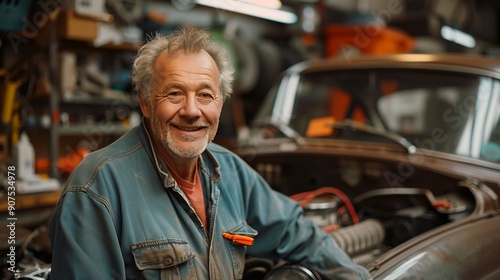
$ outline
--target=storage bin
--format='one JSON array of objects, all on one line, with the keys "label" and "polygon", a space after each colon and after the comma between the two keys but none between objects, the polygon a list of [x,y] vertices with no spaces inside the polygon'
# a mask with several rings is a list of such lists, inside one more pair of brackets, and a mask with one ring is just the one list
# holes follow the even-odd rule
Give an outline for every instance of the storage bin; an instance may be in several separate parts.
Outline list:
[{"label": "storage bin", "polygon": [[29,17],[31,9],[32,0],[0,0],[0,31],[12,31],[16,32],[22,30],[26,22],[26,21],[30,21]]}]

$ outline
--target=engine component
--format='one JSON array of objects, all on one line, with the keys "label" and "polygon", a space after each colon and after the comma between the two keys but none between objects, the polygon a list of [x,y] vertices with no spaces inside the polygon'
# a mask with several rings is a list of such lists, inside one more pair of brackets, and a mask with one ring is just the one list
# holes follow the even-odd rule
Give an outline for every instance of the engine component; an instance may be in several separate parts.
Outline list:
[{"label": "engine component", "polygon": [[448,222],[448,215],[426,209],[425,207],[412,207],[399,210],[395,212],[391,224],[387,229],[388,243],[391,246],[396,246],[404,242],[429,230],[444,224]]},{"label": "engine component", "polygon": [[[322,215],[324,219],[325,211],[330,215],[330,212],[334,210],[336,211],[341,201],[344,207],[345,206],[350,216],[352,223],[357,224],[359,220],[357,213],[348,196],[346,195],[340,190],[336,188],[328,186],[324,186],[313,191],[298,193],[291,196],[291,198],[298,201],[300,206],[302,206],[310,215],[312,210],[313,213]],[[329,223],[321,224],[325,221],[320,221],[320,226],[326,227],[336,225],[335,223]],[[325,204],[322,203],[331,196],[334,197]],[[337,219],[336,214],[335,216],[335,222]],[[335,205],[332,204],[333,201]],[[332,218],[334,216],[329,216]],[[316,202],[312,201],[316,200]],[[320,210],[318,214],[318,210]]]},{"label": "engine component", "polygon": [[346,253],[352,257],[380,248],[385,236],[385,231],[383,225],[379,220],[373,219],[367,219],[356,224],[330,232],[329,234]]},{"label": "engine component", "polygon": [[327,226],[337,224],[337,210],[339,206],[340,200],[336,197],[319,196],[310,201],[309,203],[303,206],[304,210],[304,214],[315,222],[319,226],[323,228]]}]

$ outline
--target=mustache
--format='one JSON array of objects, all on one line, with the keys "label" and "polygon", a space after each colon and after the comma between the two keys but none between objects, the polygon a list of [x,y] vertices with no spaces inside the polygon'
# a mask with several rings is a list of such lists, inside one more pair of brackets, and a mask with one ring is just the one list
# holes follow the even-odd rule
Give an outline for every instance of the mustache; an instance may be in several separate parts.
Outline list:
[{"label": "mustache", "polygon": [[195,121],[170,121],[166,124],[170,125],[183,127],[181,126],[190,126],[203,127],[207,127],[211,125],[207,122],[197,120]]}]

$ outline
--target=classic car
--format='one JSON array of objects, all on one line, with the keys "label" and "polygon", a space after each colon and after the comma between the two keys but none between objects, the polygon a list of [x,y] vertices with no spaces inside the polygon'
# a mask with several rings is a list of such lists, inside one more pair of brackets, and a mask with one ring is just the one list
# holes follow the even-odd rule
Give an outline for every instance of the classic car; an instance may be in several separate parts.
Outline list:
[{"label": "classic car", "polygon": [[[301,62],[286,70],[271,89],[251,125],[248,136],[240,141],[235,151],[263,176],[274,189],[296,199],[312,219],[326,232],[358,263],[367,267],[374,279],[500,279],[500,59],[462,54],[392,54],[332,58]],[[311,272],[302,272],[295,267],[304,279],[316,279]],[[271,276],[265,279],[286,279]]]}]

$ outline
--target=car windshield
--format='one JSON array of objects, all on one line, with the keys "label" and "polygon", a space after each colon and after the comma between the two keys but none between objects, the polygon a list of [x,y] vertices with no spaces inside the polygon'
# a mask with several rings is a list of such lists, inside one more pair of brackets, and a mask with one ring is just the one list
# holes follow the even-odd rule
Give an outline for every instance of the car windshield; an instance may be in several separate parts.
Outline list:
[{"label": "car windshield", "polygon": [[[407,139],[419,149],[428,149],[500,163],[500,81],[485,76],[430,70],[398,69],[350,69],[344,70],[314,72],[285,76],[270,92],[255,119],[257,123],[267,119],[287,126],[303,137],[310,138],[341,138],[360,141],[382,141],[383,138],[358,132],[344,133],[333,128],[334,124],[347,120],[396,133]],[[286,136],[277,133],[265,136],[273,138]]]}]

